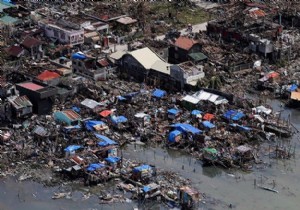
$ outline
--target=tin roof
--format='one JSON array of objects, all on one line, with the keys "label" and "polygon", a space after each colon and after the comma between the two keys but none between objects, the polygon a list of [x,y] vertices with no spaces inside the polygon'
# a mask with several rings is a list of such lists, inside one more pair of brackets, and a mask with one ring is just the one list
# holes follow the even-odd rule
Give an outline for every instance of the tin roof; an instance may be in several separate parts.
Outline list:
[{"label": "tin roof", "polygon": [[58,73],[46,70],[47,71],[42,72],[41,74],[37,76],[37,79],[44,81],[53,80],[51,79],[59,78],[60,76]]},{"label": "tin roof", "polygon": [[33,106],[29,99],[28,99],[26,95],[22,96],[12,96],[8,98],[8,100],[12,105],[14,107],[17,109]]},{"label": "tin roof", "polygon": [[23,83],[17,84],[20,86],[24,88],[29,89],[34,91],[39,90],[45,87],[42,86],[31,82],[25,82],[27,83]]},{"label": "tin roof", "polygon": [[76,120],[81,118],[80,115],[75,112],[76,111],[70,110],[65,110],[61,112],[68,117],[68,118],[72,120]]},{"label": "tin roof", "polygon": [[116,21],[119,23],[126,25],[132,24],[137,22],[137,20],[130,17],[123,17],[121,18],[120,18]]}]

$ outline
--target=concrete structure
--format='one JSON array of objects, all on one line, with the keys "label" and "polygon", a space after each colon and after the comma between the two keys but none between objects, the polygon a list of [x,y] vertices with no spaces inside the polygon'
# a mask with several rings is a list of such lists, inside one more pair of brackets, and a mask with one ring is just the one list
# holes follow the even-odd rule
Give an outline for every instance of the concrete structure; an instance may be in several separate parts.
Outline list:
[{"label": "concrete structure", "polygon": [[61,20],[55,22],[49,21],[39,21],[38,24],[40,27],[44,29],[45,33],[46,36],[52,39],[57,40],[61,43],[64,44],[68,44],[73,46],[75,45],[79,45],[84,43],[84,29],[81,29],[79,25],[66,21],[61,19]]},{"label": "concrete structure", "polygon": [[55,96],[58,90],[54,87],[49,86],[42,84],[30,82],[26,82],[22,83],[16,84],[16,88],[19,92],[20,96],[22,96],[26,95],[32,103],[33,105],[33,112],[40,115],[47,114],[48,114],[52,111],[52,107],[54,102],[54,100],[53,96]]}]

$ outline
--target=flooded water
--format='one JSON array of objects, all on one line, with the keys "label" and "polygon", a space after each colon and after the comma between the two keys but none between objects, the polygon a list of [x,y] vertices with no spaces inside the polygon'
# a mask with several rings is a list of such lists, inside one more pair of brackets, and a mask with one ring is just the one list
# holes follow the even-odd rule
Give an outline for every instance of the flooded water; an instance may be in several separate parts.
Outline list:
[{"label": "flooded water", "polygon": [[[214,167],[202,167],[200,163],[189,155],[178,151],[162,149],[159,145],[157,148],[129,145],[127,145],[123,152],[124,157],[141,161],[156,165],[159,168],[172,171],[177,172],[184,177],[190,179],[195,187],[201,192],[205,193],[210,198],[214,198],[215,200],[208,199],[207,204],[200,209],[229,209],[229,204],[232,204],[233,208],[241,210],[255,210],[259,209],[270,210],[280,210],[284,209],[295,210],[299,209],[300,187],[300,168],[299,161],[300,153],[299,134],[295,134],[293,138],[293,145],[296,144],[296,149],[295,158],[288,160],[279,160],[271,159],[266,155],[264,159],[265,164],[258,165],[253,171],[247,173],[234,170],[227,170]],[[82,191],[78,190],[74,191],[70,199],[51,200],[53,193],[58,191],[58,187],[52,188],[46,188],[39,184],[32,182],[26,182],[18,183],[11,178],[0,181],[0,210],[36,210],[71,209],[75,210],[84,209],[92,210],[101,209],[132,209],[137,203],[131,203],[100,205],[97,197],[93,196],[86,200],[82,201]],[[290,115],[291,122],[300,130],[300,112],[295,110],[286,109],[280,113],[285,120]],[[278,193],[273,192],[254,187],[254,179],[260,185],[276,189]],[[159,205],[144,206],[143,209],[167,209],[165,206]],[[277,112],[283,109],[277,101],[269,101]]]}]

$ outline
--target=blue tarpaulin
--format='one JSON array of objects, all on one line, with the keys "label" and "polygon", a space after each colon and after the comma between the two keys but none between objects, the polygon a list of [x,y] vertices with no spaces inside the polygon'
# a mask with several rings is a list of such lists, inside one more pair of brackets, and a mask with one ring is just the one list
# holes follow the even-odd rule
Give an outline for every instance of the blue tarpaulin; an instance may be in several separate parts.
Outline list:
[{"label": "blue tarpaulin", "polygon": [[148,186],[143,186],[142,190],[146,193],[150,191],[152,189]]},{"label": "blue tarpaulin", "polygon": [[73,105],[72,110],[78,113],[82,110],[78,107],[74,106]]},{"label": "blue tarpaulin", "polygon": [[297,90],[298,86],[296,84],[292,84],[290,88],[289,89],[290,92],[292,92],[296,90]]},{"label": "blue tarpaulin", "polygon": [[245,116],[246,115],[241,112],[234,110],[230,110],[228,111],[223,115],[226,119],[231,120],[239,120]]},{"label": "blue tarpaulin", "polygon": [[106,124],[102,121],[89,120],[85,122],[85,126],[87,130],[92,131],[94,130],[94,126],[100,125],[104,125]]},{"label": "blue tarpaulin", "polygon": [[209,121],[203,121],[202,123],[204,127],[211,129],[215,127],[215,125]]},{"label": "blue tarpaulin", "polygon": [[127,122],[127,118],[123,116],[112,116],[111,119],[114,124],[123,123]]},{"label": "blue tarpaulin", "polygon": [[87,168],[87,171],[94,171],[100,168],[106,167],[104,166],[106,165],[99,163],[92,163],[94,164],[90,164]]},{"label": "blue tarpaulin", "polygon": [[244,131],[249,131],[252,129],[250,127],[238,125],[239,124],[229,124],[233,127],[237,127],[239,130]]},{"label": "blue tarpaulin", "polygon": [[198,110],[194,110],[190,113],[193,115],[198,115],[204,113],[202,111]]},{"label": "blue tarpaulin", "polygon": [[202,133],[202,131],[195,127],[189,124],[183,123],[178,123],[171,125],[171,127],[175,127],[178,130],[184,132],[189,132],[193,134],[197,134]]},{"label": "blue tarpaulin", "polygon": [[71,152],[79,149],[83,147],[79,145],[71,145],[69,146],[68,147],[64,149],[64,151],[69,152]]},{"label": "blue tarpaulin", "polygon": [[159,98],[161,98],[165,96],[166,95],[166,91],[158,89],[155,89],[153,93],[152,92],[152,96]]},{"label": "blue tarpaulin", "polygon": [[175,142],[177,136],[181,135],[182,133],[178,130],[173,130],[175,131],[171,131],[168,137],[169,142]]},{"label": "blue tarpaulin", "polygon": [[175,115],[180,111],[177,109],[172,108],[174,109],[170,109],[167,111],[168,113],[169,114]]},{"label": "blue tarpaulin", "polygon": [[72,55],[72,59],[78,59],[82,60],[86,59],[86,56],[83,54],[79,53],[75,53]]},{"label": "blue tarpaulin", "polygon": [[105,136],[98,134],[95,133],[95,136],[102,141],[97,143],[99,144],[97,145],[101,146],[116,145],[117,145],[117,143],[109,138]]},{"label": "blue tarpaulin", "polygon": [[106,160],[106,161],[110,163],[116,163],[122,159],[119,157],[109,157],[104,159]]},{"label": "blue tarpaulin", "polygon": [[135,167],[133,170],[133,172],[137,173],[138,172],[147,171],[152,170],[152,167],[148,165],[140,165],[142,166]]}]

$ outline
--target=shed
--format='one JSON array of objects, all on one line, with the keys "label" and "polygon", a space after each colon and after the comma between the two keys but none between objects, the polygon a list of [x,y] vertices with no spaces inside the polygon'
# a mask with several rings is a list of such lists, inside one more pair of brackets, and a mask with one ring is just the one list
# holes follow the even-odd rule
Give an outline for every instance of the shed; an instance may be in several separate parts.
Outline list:
[{"label": "shed", "polygon": [[59,111],[54,113],[54,118],[56,121],[64,123],[68,125],[78,125],[81,119],[81,116],[79,114],[72,110],[66,110],[62,111]]}]

